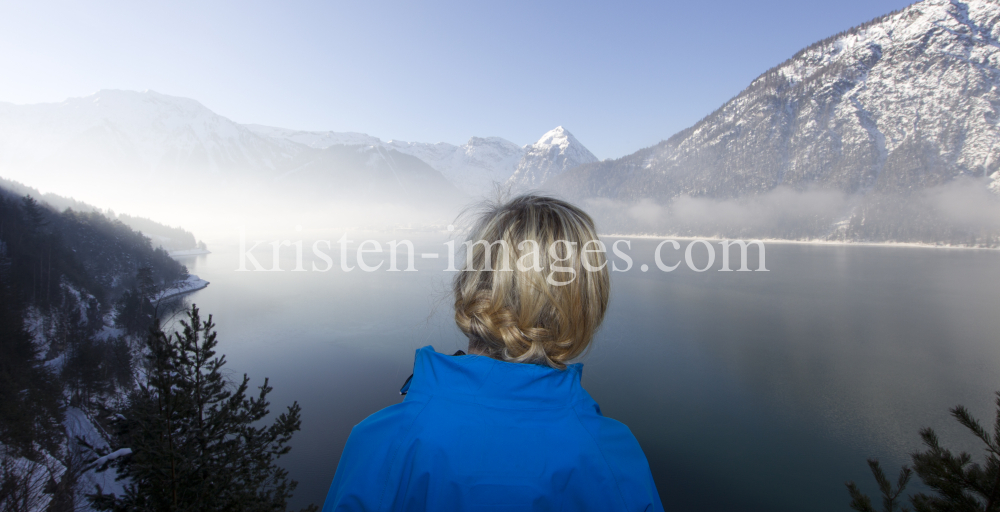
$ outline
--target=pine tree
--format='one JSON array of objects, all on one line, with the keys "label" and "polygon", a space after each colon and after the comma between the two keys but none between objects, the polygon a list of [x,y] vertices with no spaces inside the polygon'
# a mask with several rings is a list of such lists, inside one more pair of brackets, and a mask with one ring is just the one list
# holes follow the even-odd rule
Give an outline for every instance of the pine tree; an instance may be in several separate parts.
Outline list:
[{"label": "pine tree", "polygon": [[27,195],[22,198],[22,207],[29,224],[30,228],[37,232],[44,226],[47,224],[44,217],[43,208],[35,199]]},{"label": "pine tree", "polygon": [[18,456],[34,457],[39,447],[50,451],[55,449],[61,437],[63,413],[60,404],[61,395],[59,385],[54,375],[39,360],[33,337],[26,328],[24,322],[25,301],[10,284],[10,264],[6,257],[0,255],[0,445],[6,446],[7,451]]},{"label": "pine tree", "polygon": [[146,266],[138,269],[135,279],[135,284],[121,296],[118,302],[118,307],[114,322],[124,329],[127,334],[139,335],[149,330],[157,311],[153,303],[158,290],[153,277],[152,267]]},{"label": "pine tree", "polygon": [[25,300],[10,283],[10,263],[0,250],[0,511],[39,510],[47,501],[44,486],[48,472],[44,464],[45,452],[54,453],[62,440],[62,425],[61,392],[55,376],[44,366],[39,358],[32,334],[26,329],[24,319]]},{"label": "pine tree", "polygon": [[202,322],[198,308],[192,304],[180,332],[166,335],[156,320],[148,335],[147,380],[131,395],[129,405],[118,415],[114,425],[118,449],[101,451],[95,462],[101,470],[116,466],[120,478],[127,481],[124,496],[103,494],[100,490],[89,498],[96,509],[118,511],[283,511],[296,485],[275,460],[288,452],[291,435],[300,429],[300,406],[295,402],[269,426],[259,424],[269,414],[267,396],[271,389],[266,378],[256,397],[248,396],[249,380],[246,374],[237,386],[223,377],[224,356],[216,356],[216,335],[211,317]]},{"label": "pine tree", "polygon": [[[997,412],[992,435],[961,405],[950,410],[951,415],[985,444],[986,459],[983,465],[973,462],[970,454],[963,452],[957,455],[942,447],[935,432],[927,427],[919,432],[927,450],[912,454],[913,470],[904,466],[894,490],[876,460],[868,460],[883,497],[883,511],[888,512],[898,510],[907,511],[905,507],[897,510],[901,494],[909,480],[911,472],[915,472],[935,494],[917,493],[909,498],[915,512],[1000,512],[1000,391],[996,399]],[[847,482],[847,487],[852,499],[851,508],[860,512],[875,512],[869,497],[860,492],[854,482]]]}]

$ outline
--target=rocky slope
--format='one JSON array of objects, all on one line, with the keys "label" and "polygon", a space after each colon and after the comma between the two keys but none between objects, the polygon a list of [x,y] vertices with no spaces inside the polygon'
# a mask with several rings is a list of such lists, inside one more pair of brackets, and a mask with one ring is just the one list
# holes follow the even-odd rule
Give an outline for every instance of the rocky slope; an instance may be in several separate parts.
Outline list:
[{"label": "rocky slope", "polygon": [[624,199],[653,198],[662,202],[681,195],[717,198],[731,198],[764,193],[783,185],[800,191],[814,186],[849,193],[899,193],[941,185],[961,176],[976,177],[994,176],[1000,165],[998,120],[1000,116],[1000,3],[988,0],[925,0],[814,44],[754,80],[746,89],[700,122],[659,144],[620,159],[582,166],[550,181],[549,186],[573,196]]}]

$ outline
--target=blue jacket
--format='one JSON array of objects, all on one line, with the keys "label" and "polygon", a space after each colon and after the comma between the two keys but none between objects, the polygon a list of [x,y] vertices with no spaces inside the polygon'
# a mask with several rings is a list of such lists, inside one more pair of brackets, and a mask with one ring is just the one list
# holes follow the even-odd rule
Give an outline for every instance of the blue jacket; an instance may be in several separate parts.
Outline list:
[{"label": "blue jacket", "polygon": [[322,511],[449,511],[456,510],[523,511],[663,511],[645,455],[629,429],[619,422],[603,417],[597,404],[581,386],[582,364],[574,364],[562,371],[534,364],[509,363],[478,355],[447,356],[428,346],[416,351],[413,376],[405,400],[371,415],[352,429]]}]

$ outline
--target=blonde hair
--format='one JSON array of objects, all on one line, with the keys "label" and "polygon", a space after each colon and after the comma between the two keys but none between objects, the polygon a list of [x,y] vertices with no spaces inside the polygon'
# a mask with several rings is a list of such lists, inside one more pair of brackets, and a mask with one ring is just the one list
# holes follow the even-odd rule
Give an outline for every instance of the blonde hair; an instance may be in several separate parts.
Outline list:
[{"label": "blonde hair", "polygon": [[537,195],[522,195],[505,202],[487,203],[483,208],[466,241],[465,267],[454,277],[455,317],[457,325],[470,339],[470,349],[500,360],[542,364],[561,369],[588,347],[606,312],[610,293],[609,276],[603,243],[598,239],[593,220],[582,210],[564,201]]}]

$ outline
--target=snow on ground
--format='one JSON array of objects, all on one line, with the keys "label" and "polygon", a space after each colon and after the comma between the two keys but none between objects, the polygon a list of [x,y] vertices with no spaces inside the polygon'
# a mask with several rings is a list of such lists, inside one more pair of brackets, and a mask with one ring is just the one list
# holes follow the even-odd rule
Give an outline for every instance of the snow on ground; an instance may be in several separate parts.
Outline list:
[{"label": "snow on ground", "polygon": [[180,250],[168,251],[168,254],[172,257],[197,255],[210,254],[210,251],[206,249],[196,248],[192,249],[188,249]]},{"label": "snow on ground", "polygon": [[110,339],[116,338],[125,334],[125,330],[121,328],[113,326],[113,317],[110,324],[112,325],[105,324],[104,327],[95,334],[95,339],[106,341]]},{"label": "snow on ground", "polygon": [[107,463],[123,456],[132,454],[132,450],[129,448],[123,448],[97,458],[92,464],[96,467],[100,467]]},{"label": "snow on ground", "polygon": [[30,306],[25,313],[25,327],[28,332],[32,334],[36,343],[43,352],[48,346],[48,337],[46,334],[46,318],[37,307]]},{"label": "snow on ground", "polygon": [[66,470],[65,466],[45,451],[41,451],[42,457],[38,460],[33,461],[23,457],[12,457],[8,458],[7,447],[0,443],[0,455],[3,461],[1,470],[4,474],[8,473],[22,477],[26,477],[27,481],[12,492],[27,491],[17,500],[18,510],[26,510],[32,512],[42,512],[48,509],[52,496],[44,491],[50,480],[58,480],[62,477]]},{"label": "snow on ground", "polygon": [[153,298],[153,302],[156,303],[169,298],[189,293],[207,287],[209,282],[201,279],[196,275],[190,275],[186,280],[180,281],[163,290]]},{"label": "snow on ground", "polygon": [[44,362],[44,366],[48,368],[57,374],[60,374],[65,364],[66,357],[66,353],[64,352],[53,358]]},{"label": "snow on ground", "polygon": [[[75,407],[67,407],[65,415],[64,425],[69,440],[68,447],[71,452],[82,460],[86,460],[93,456],[85,451],[85,449],[77,444],[76,440],[78,436],[97,449],[108,448],[108,443],[83,411]],[[117,473],[114,468],[110,468],[103,472],[98,472],[93,469],[84,472],[79,478],[79,489],[86,493],[94,493],[98,485],[104,493],[113,493],[121,496],[124,491],[124,482],[116,481]],[[115,452],[116,458],[125,454],[125,450],[131,453],[130,449],[122,449]],[[109,454],[106,461],[111,459],[111,454]]]}]

